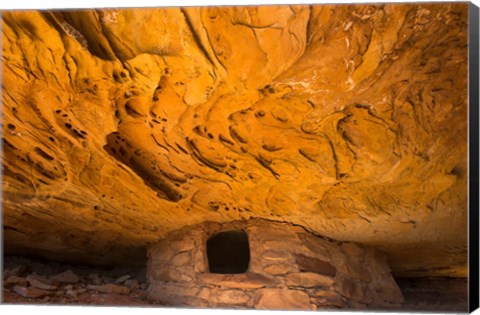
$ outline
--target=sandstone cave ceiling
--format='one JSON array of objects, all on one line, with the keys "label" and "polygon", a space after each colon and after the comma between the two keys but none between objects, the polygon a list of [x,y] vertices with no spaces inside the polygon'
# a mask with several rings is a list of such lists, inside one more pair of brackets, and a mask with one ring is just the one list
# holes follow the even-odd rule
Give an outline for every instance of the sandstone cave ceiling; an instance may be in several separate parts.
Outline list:
[{"label": "sandstone cave ceiling", "polygon": [[468,4],[434,4],[342,5],[120,9],[104,9],[72,11],[2,11],[3,217],[4,246],[5,254],[32,254],[53,259],[101,263],[142,261],[142,247],[174,230],[205,221],[223,222],[260,218],[300,225],[315,233],[340,241],[352,241],[374,246],[386,252],[394,273],[399,276],[467,276],[467,28]]}]

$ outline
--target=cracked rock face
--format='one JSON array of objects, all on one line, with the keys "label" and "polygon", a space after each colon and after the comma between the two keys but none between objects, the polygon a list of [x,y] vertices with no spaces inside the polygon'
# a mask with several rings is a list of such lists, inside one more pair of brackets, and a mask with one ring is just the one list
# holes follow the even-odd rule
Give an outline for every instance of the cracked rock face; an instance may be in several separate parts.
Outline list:
[{"label": "cracked rock face", "polygon": [[2,12],[3,220],[5,253],[28,253],[56,259],[109,263],[128,259],[129,263],[142,262],[145,246],[174,230],[206,221],[225,222],[258,218],[291,223],[333,239],[375,246],[386,253],[395,276],[466,276],[467,242],[467,4],[454,4],[321,5],[305,6],[213,7],[146,9],[108,9],[69,11],[32,11]]}]

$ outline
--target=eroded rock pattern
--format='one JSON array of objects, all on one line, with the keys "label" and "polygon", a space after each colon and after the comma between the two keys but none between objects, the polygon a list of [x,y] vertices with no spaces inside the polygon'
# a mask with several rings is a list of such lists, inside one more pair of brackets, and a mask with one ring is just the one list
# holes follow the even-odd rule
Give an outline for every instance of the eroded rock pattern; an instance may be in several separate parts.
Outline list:
[{"label": "eroded rock pattern", "polygon": [[141,259],[144,246],[173,230],[205,221],[223,222],[260,218],[297,224],[313,232],[341,241],[352,241],[375,246],[386,252],[395,275],[466,275],[467,168],[467,4],[390,4],[386,5],[338,5],[140,9],[113,9],[70,11],[31,11],[3,12],[2,98],[3,128],[3,218],[6,253],[26,253],[102,263]]}]

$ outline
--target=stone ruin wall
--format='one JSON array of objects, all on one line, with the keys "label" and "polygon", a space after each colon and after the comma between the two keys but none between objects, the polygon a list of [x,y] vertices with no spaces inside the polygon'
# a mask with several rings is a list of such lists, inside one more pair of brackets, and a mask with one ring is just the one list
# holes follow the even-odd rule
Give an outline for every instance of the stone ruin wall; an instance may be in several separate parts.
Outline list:
[{"label": "stone ruin wall", "polygon": [[[185,228],[172,233],[168,237],[149,247],[148,252],[147,278],[149,283],[148,293],[150,298],[171,306],[246,308],[265,309],[310,310],[336,308],[379,308],[398,307],[403,301],[403,296],[392,275],[384,255],[375,249],[361,246],[352,243],[331,241],[314,235],[300,227],[282,223],[254,219],[244,222],[233,222],[225,224],[207,223]],[[241,229],[247,233],[250,250],[250,265],[245,273],[237,274],[218,274],[210,273],[206,251],[207,240],[218,232]]]}]

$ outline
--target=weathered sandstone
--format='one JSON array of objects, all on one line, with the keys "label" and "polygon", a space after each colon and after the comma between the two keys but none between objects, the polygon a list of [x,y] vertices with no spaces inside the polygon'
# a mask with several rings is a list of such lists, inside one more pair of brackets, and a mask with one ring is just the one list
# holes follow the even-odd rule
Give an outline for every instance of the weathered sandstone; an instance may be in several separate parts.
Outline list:
[{"label": "weathered sandstone", "polygon": [[[318,5],[115,9],[64,11],[2,11],[2,70],[3,178],[2,182],[4,249],[6,254],[29,254],[51,259],[104,264],[118,263],[143,264],[146,246],[179,229],[207,221],[222,223],[257,218],[290,223],[332,239],[377,247],[386,254],[389,264],[379,266],[399,276],[467,276],[467,3],[419,4]],[[375,281],[364,274],[362,266],[379,261],[368,254],[361,263],[338,266],[343,257],[333,257],[338,270],[358,281]],[[277,254],[285,249],[281,248],[270,254],[272,274],[291,272]],[[190,250],[197,244],[187,242],[174,245],[162,254],[166,256]],[[340,288],[346,293],[357,297],[357,288],[345,282]],[[193,275],[172,269],[169,276],[190,279]],[[198,261],[198,256],[176,256],[178,262]],[[363,255],[355,249],[344,248],[349,256]],[[305,248],[303,255],[324,249]],[[280,230],[270,241],[282,239]],[[299,257],[284,257],[290,264]]]}]

